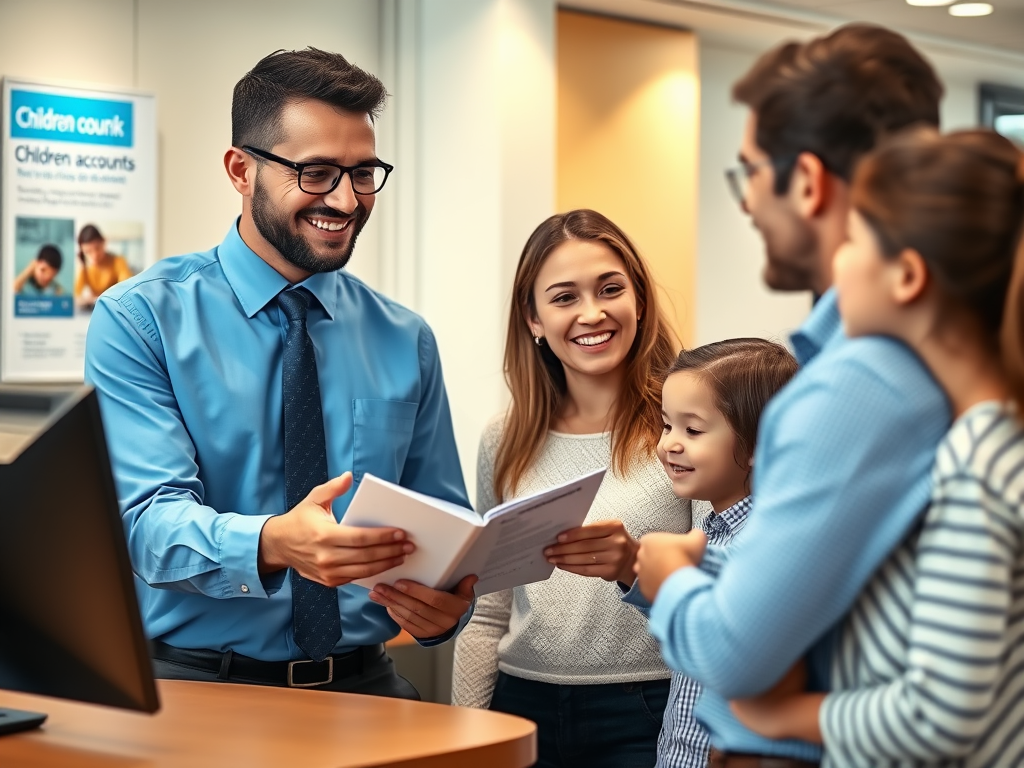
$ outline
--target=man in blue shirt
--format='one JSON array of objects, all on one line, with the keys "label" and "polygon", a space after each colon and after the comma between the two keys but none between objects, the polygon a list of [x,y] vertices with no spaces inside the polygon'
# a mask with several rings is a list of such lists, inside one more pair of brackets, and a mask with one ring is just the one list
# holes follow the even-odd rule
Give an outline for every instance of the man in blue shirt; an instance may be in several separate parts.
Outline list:
[{"label": "man in blue shirt", "polygon": [[449,594],[406,581],[368,591],[348,582],[382,572],[402,562],[414,548],[401,530],[351,528],[339,523],[351,498],[350,489],[368,473],[468,507],[435,340],[424,321],[342,270],[391,168],[376,157],[374,122],[387,94],[379,80],[335,54],[309,49],[269,55],[236,85],[232,107],[232,145],[224,157],[229,180],[242,197],[242,213],[220,245],[207,252],[170,258],[106,292],[97,303],[88,331],[86,377],[99,391],[127,537],[158,676],[293,686],[415,697],[415,689],[396,675],[382,645],[403,627],[424,645],[449,639],[470,607],[474,577],[468,577]]},{"label": "man in blue shirt", "polygon": [[737,168],[729,179],[740,204],[764,238],[767,254],[764,281],[775,290],[811,291],[820,297],[805,324],[791,339],[802,370],[765,410],[757,440],[753,494],[758,501],[748,524],[729,550],[708,547],[700,531],[679,538],[660,533],[644,538],[638,558],[640,587],[654,602],[650,624],[670,665],[706,686],[694,713],[711,731],[711,766],[804,766],[817,764],[820,748],[796,741],[770,741],[745,730],[732,716],[726,700],[756,696],[771,688],[806,654],[813,687],[827,686],[830,630],[841,620],[878,566],[911,529],[927,506],[934,449],[949,425],[949,407],[941,390],[909,348],[883,337],[849,340],[843,335],[832,283],[831,257],[846,238],[849,184],[856,161],[886,134],[916,123],[937,124],[942,87],[929,64],[899,35],[874,26],[851,25],[804,44],[789,43],[766,54],[734,88],[734,97],[750,108]]}]

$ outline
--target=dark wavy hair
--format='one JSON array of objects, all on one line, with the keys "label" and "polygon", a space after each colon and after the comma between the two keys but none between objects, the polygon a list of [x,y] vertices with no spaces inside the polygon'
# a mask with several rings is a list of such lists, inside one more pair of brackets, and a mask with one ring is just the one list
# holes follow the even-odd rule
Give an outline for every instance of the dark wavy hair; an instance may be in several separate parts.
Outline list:
[{"label": "dark wavy hair", "polygon": [[281,114],[286,103],[307,99],[321,101],[344,111],[369,114],[373,118],[378,117],[386,102],[387,92],[381,81],[373,75],[350,63],[342,55],[311,48],[298,51],[278,50],[260,60],[234,87],[232,105],[232,146],[249,145],[268,150],[281,141]]},{"label": "dark wavy hair", "polygon": [[766,52],[733,88],[733,99],[748,106],[756,116],[756,142],[771,158],[776,169],[775,192],[782,195],[788,188],[796,159],[803,151],[817,156],[828,171],[849,182],[857,161],[885,136],[915,124],[939,126],[939,105],[944,89],[931,65],[903,36],[885,28],[868,24],[850,24],[806,43],[788,43]]}]

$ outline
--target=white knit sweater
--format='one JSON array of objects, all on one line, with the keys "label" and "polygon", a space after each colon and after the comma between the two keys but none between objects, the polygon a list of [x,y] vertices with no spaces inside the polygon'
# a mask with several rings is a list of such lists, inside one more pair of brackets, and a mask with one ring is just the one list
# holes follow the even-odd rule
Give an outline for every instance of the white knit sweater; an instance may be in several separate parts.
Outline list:
[{"label": "white knit sweater", "polygon": [[[633,607],[623,603],[618,585],[598,578],[582,577],[556,568],[548,580],[478,598],[474,615],[457,640],[453,681],[453,704],[483,708],[489,706],[499,669],[516,677],[556,684],[590,684],[665,679],[671,675],[661,658],[657,642],[648,633],[646,619]],[[634,538],[653,531],[686,532],[691,528],[691,501],[677,498],[656,456],[636,461],[625,478],[612,472],[611,434],[573,435],[551,432],[537,460],[522,478],[516,496],[528,495],[603,467],[610,468],[585,522],[619,519]],[[482,514],[497,504],[492,488],[495,455],[501,438],[502,416],[490,421],[481,438],[477,480],[477,511]],[[706,514],[705,506],[693,505],[695,515]]]}]

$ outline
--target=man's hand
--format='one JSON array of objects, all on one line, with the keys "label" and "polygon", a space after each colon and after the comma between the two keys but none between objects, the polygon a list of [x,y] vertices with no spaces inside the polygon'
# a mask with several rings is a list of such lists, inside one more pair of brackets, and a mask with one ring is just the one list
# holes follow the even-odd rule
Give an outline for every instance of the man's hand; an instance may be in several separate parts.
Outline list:
[{"label": "man's hand", "polygon": [[754,732],[772,739],[796,738],[813,743],[823,743],[819,725],[819,710],[826,694],[805,692],[806,682],[805,663],[801,660],[770,690],[757,697],[729,702],[732,712],[742,724]]},{"label": "man's hand", "polygon": [[382,584],[377,584],[369,594],[370,600],[387,608],[388,614],[414,638],[427,639],[443,635],[454,627],[469,608],[474,596],[473,588],[478,579],[474,574],[462,579],[452,592],[442,592],[408,580],[398,580],[394,587]]},{"label": "man's hand", "polygon": [[684,567],[694,567],[700,564],[707,545],[707,537],[701,530],[693,530],[686,534],[652,533],[641,537],[635,568],[641,592],[647,600],[653,603],[657,594],[665,580],[674,572]]},{"label": "man's hand", "polygon": [[619,520],[609,520],[575,528],[562,532],[557,539],[558,543],[546,549],[544,553],[548,561],[563,570],[583,576],[594,577],[631,584],[634,578],[634,566],[639,543],[633,539]]},{"label": "man's hand", "polygon": [[258,558],[259,574],[265,574],[290,567],[306,578],[329,587],[337,587],[357,579],[373,576],[403,563],[406,556],[415,549],[402,530],[393,528],[359,528],[337,524],[331,509],[332,500],[348,492],[352,484],[352,474],[348,472],[312,489],[306,498],[285,514],[270,518],[261,530]]}]

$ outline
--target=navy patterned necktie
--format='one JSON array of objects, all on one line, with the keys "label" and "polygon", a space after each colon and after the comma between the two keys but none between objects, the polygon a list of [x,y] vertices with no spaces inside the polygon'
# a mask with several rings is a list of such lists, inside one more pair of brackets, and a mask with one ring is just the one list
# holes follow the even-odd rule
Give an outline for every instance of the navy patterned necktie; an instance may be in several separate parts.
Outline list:
[{"label": "navy patterned necktie", "polygon": [[[314,348],[307,331],[306,320],[311,294],[302,287],[281,292],[279,302],[288,320],[283,359],[283,422],[285,462],[286,509],[290,510],[305,498],[312,489],[328,480],[326,448],[320,392]],[[293,569],[290,574],[293,606],[293,631],[296,644],[311,659],[321,661],[329,655],[342,635],[337,590],[304,578]]]}]

